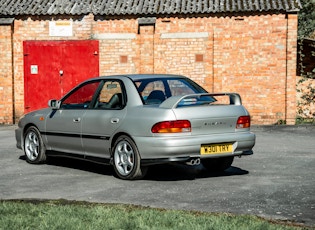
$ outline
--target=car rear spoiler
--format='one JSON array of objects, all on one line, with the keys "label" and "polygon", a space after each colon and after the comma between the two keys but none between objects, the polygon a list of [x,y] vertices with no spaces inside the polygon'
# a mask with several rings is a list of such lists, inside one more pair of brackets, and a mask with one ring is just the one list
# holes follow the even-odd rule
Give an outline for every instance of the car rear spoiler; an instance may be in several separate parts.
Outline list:
[{"label": "car rear spoiler", "polygon": [[198,100],[199,99],[202,97],[208,96],[213,97],[224,96],[228,96],[230,101],[230,105],[242,105],[241,96],[237,93],[202,93],[200,94],[193,94],[177,96],[173,96],[169,98],[162,103],[161,103],[159,107],[161,108],[172,109],[177,108],[180,104],[182,102],[186,100],[186,101],[190,101],[194,99]]}]

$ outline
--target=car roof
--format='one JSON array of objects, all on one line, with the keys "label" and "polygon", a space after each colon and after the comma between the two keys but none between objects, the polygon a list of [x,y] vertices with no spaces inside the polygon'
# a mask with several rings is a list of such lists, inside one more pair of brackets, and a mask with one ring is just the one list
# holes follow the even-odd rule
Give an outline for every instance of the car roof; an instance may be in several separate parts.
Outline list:
[{"label": "car roof", "polygon": [[99,78],[95,78],[95,79],[104,78],[104,79],[109,78],[128,78],[132,80],[132,81],[136,81],[144,79],[164,78],[188,78],[186,77],[181,75],[169,74],[120,74],[122,75],[118,75],[100,76]]}]

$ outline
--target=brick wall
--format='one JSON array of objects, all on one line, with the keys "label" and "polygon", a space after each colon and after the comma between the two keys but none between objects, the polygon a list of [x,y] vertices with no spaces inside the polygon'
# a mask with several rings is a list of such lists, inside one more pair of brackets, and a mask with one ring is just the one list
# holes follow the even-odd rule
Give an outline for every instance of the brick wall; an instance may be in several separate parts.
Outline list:
[{"label": "brick wall", "polygon": [[[205,87],[211,92],[226,92],[231,91],[240,93],[244,104],[250,112],[254,124],[272,124],[285,120],[290,124],[294,124],[296,112],[296,86],[295,65],[297,20],[296,15],[291,15],[287,18],[284,14],[271,15],[267,14],[238,17],[224,17],[206,18],[202,17],[192,18],[158,18],[154,28],[154,52],[153,73],[170,73],[187,75]],[[123,55],[128,57],[129,62],[123,65],[115,61],[116,65],[111,64],[103,67],[101,62],[101,72],[105,74],[124,72],[128,70],[134,73],[142,73],[143,62],[139,59],[141,48],[137,42],[142,41],[144,37],[149,35],[141,33],[117,42],[117,38],[112,40],[102,40],[103,46],[107,44],[103,52],[103,63],[113,62]],[[127,20],[123,22],[132,25],[127,31],[133,35],[138,28],[136,22]],[[112,21],[102,20],[102,26],[109,28]],[[121,29],[114,32],[124,33],[124,26],[120,26]],[[106,31],[94,31],[95,34],[99,33],[105,36]],[[128,45],[129,49],[121,49],[124,45]]]},{"label": "brick wall", "polygon": [[[202,16],[187,18],[179,17],[157,18],[154,25],[145,25],[139,26],[136,18],[130,18],[120,19],[89,15],[82,17],[73,18],[73,37],[49,37],[49,22],[52,18],[45,18],[41,20],[37,18],[25,18],[15,19],[13,39],[14,43],[14,88],[15,114],[17,118],[23,114],[24,110],[23,50],[22,44],[23,40],[58,40],[97,39],[100,43],[100,75],[127,73],[163,73],[182,74],[190,77],[202,85],[211,92],[226,92],[231,91],[240,93],[243,99],[243,104],[249,109],[254,124],[273,124],[280,120],[286,120],[290,124],[294,123],[296,111],[296,78],[295,74],[296,34],[297,18],[295,14],[290,15],[280,14],[262,14],[254,15],[204,17]],[[64,21],[69,18],[59,18]]]},{"label": "brick wall", "polygon": [[296,65],[297,61],[297,36],[298,24],[297,26],[298,16],[295,14],[287,14],[287,38],[286,63],[286,76],[287,74],[286,83],[286,114],[285,119],[288,124],[294,124],[297,116],[297,100],[296,102],[297,92],[296,85],[298,80],[296,75],[297,69]]},{"label": "brick wall", "polygon": [[13,124],[13,112],[14,114],[13,107],[13,93],[12,70],[12,51],[11,25],[0,25],[0,51],[1,55],[0,68],[0,124]]}]

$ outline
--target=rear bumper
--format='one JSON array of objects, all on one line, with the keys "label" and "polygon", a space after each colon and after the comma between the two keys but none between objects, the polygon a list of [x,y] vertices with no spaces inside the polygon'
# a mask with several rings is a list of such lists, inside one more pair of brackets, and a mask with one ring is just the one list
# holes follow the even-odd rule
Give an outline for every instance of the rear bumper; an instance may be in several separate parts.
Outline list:
[{"label": "rear bumper", "polygon": [[[171,162],[182,161],[186,161],[192,158],[215,158],[228,156],[232,156],[249,155],[253,154],[252,148],[254,147],[256,138],[254,133],[248,132],[242,133],[236,133],[224,134],[192,136],[166,136],[161,135],[153,137],[133,137],[137,145],[143,163],[152,161]],[[214,144],[216,143],[233,143],[233,152],[230,153],[201,155],[200,152],[201,144]]]},{"label": "rear bumper", "polygon": [[[184,163],[192,165],[192,163],[190,162],[200,159],[200,157],[173,157],[171,158],[166,158],[148,159],[142,159],[141,161],[141,165],[146,166],[159,164],[170,163]],[[249,151],[245,151],[241,154],[237,155],[238,156],[246,156],[254,154],[252,150]],[[229,156],[231,155],[222,155],[219,157]],[[198,164],[200,163],[195,163]]]}]

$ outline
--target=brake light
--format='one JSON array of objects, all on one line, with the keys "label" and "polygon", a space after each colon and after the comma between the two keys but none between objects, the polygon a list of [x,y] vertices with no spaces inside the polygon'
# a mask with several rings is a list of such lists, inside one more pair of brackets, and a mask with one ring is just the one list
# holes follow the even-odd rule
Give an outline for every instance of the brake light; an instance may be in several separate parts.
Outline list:
[{"label": "brake light", "polygon": [[237,121],[236,127],[237,129],[244,128],[249,128],[250,126],[250,116],[240,116]]},{"label": "brake light", "polygon": [[187,120],[178,120],[174,121],[165,121],[156,123],[151,129],[152,133],[178,133],[187,132],[191,132],[191,123]]}]

